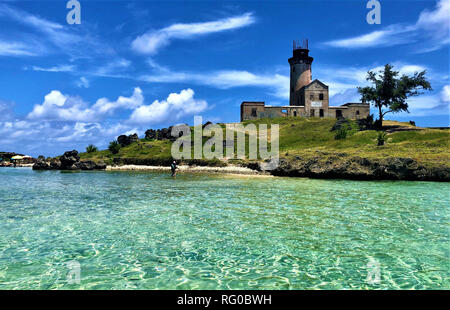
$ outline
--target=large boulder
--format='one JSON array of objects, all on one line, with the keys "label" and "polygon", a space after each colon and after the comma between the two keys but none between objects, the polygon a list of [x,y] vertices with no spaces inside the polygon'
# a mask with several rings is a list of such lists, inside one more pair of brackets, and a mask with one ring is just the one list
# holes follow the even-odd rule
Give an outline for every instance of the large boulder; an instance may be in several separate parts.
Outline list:
[{"label": "large boulder", "polygon": [[118,143],[123,147],[127,146],[140,140],[137,134],[136,133],[128,136],[124,135],[120,135],[117,139]]},{"label": "large boulder", "polygon": [[48,170],[50,169],[50,165],[46,162],[46,160],[44,156],[40,155],[37,159],[35,163],[32,167],[33,170]]},{"label": "large boulder", "polygon": [[71,150],[73,151],[68,151],[63,154],[59,159],[61,164],[60,167],[60,169],[65,170],[73,170],[77,169],[76,163],[79,162],[80,158],[78,155],[78,152],[75,150]]},{"label": "large boulder", "polygon": [[49,164],[51,169],[55,170],[59,170],[61,167],[61,163],[59,159],[58,158],[54,158],[50,160],[50,164]]}]

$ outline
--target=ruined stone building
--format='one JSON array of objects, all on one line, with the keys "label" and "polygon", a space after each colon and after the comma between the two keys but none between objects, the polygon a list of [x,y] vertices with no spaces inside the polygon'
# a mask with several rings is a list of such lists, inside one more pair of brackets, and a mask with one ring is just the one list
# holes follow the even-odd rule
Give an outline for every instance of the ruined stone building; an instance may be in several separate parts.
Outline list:
[{"label": "ruined stone building", "polygon": [[290,98],[288,106],[271,106],[265,105],[265,102],[242,102],[241,107],[241,121],[262,118],[270,118],[290,116],[297,117],[315,117],[344,118],[355,119],[366,118],[370,113],[370,108],[369,104],[363,103],[347,103],[340,106],[329,106],[329,87],[318,79],[312,80],[311,65],[314,59],[309,55],[308,42],[307,40],[300,46],[294,42],[293,57],[289,58],[290,70]]}]

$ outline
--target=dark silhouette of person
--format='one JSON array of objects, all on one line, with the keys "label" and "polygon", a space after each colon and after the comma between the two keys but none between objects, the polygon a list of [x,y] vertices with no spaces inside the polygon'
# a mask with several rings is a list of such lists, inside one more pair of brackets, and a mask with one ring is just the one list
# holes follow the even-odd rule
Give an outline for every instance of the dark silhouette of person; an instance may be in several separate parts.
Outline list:
[{"label": "dark silhouette of person", "polygon": [[172,177],[175,177],[176,176],[176,172],[177,166],[176,161],[172,161],[174,162],[171,164],[171,167]]}]

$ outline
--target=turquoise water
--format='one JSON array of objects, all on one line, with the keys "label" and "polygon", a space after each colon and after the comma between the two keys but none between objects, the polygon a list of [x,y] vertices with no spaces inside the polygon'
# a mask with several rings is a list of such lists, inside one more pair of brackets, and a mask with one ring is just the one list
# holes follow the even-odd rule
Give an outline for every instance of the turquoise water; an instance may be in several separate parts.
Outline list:
[{"label": "turquoise water", "polygon": [[[318,289],[437,289],[450,288],[449,273],[449,200],[450,184],[427,182],[369,182],[280,178],[266,178],[181,174],[174,180],[167,173],[103,172],[64,173],[53,171],[36,172],[26,168],[0,168],[0,289]],[[80,283],[67,283],[67,262],[75,260],[80,263]],[[370,281],[366,280],[368,273],[380,275],[379,281]]]}]

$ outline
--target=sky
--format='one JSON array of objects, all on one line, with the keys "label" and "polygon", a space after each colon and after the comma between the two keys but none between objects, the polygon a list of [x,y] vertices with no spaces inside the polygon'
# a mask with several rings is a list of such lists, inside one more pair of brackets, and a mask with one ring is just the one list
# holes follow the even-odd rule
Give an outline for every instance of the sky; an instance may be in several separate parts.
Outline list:
[{"label": "sky", "polygon": [[[177,1],[99,1],[81,0],[81,24],[68,24],[66,17],[69,12],[66,0],[32,1],[0,0],[0,151],[11,151],[31,155],[55,156],[72,149],[82,151],[91,143],[102,149],[120,134],[138,133],[142,138],[146,129],[167,127],[179,123],[193,124],[193,115],[201,115],[205,122],[239,122],[239,107],[242,101],[264,101],[269,105],[289,105],[289,58],[292,54],[293,40],[309,39],[310,56],[314,57],[312,75],[329,86],[331,106],[361,101],[355,87],[368,85],[365,77],[368,70],[379,70],[388,62],[404,75],[425,70],[434,90],[408,100],[410,113],[387,114],[386,118],[404,121],[414,120],[418,126],[449,126],[450,83],[449,78],[449,23],[450,0],[431,1],[381,0],[381,24],[368,24],[366,18],[369,11],[366,0],[314,1],[275,1]],[[370,111],[377,116],[373,106]]]}]

